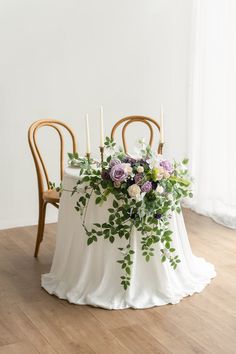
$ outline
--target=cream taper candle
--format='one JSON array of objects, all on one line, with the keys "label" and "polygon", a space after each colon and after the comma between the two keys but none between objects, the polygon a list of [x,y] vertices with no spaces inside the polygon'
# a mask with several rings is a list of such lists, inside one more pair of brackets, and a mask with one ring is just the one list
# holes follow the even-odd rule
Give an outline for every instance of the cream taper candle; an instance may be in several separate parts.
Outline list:
[{"label": "cream taper candle", "polygon": [[104,128],[103,113],[103,106],[101,106],[100,109],[100,147],[104,147]]},{"label": "cream taper candle", "polygon": [[86,153],[89,154],[90,154],[91,150],[90,143],[90,132],[89,125],[88,112],[85,117],[86,123]]}]

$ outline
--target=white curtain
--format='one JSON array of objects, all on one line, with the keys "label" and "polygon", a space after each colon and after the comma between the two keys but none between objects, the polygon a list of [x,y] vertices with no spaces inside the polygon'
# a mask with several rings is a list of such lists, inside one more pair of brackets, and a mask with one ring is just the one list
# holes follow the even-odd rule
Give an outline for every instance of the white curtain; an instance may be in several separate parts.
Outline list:
[{"label": "white curtain", "polygon": [[209,216],[218,222],[236,229],[236,0],[193,0],[193,23],[191,57],[190,79],[189,96],[189,128],[188,141],[191,172],[195,180],[195,197],[189,205],[195,211]]}]

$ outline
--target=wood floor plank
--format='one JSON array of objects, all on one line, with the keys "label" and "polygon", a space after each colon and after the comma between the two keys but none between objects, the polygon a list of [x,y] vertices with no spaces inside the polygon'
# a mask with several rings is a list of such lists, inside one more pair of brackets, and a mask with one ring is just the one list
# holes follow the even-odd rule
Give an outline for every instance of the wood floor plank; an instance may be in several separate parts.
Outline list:
[{"label": "wood floor plank", "polygon": [[20,304],[21,309],[30,320],[37,328],[39,332],[52,345],[56,352],[61,353],[94,353],[80,335],[80,333],[77,333],[76,340],[74,341],[69,331],[66,331],[66,319],[61,316],[62,305],[60,303],[57,299],[52,299],[56,301],[56,310],[50,298],[47,302],[46,308],[42,302],[37,302],[29,304],[24,303]]},{"label": "wood floor plank", "polygon": [[129,326],[123,326],[118,328],[111,331],[123,344],[125,346],[133,353],[141,354],[144,353],[154,353],[167,354],[171,352],[158,341],[158,338],[155,338],[151,335],[146,330],[142,325],[136,324],[131,327]]},{"label": "wood floor plank", "polygon": [[109,316],[109,312],[104,312],[97,309],[90,309],[90,311],[93,311],[95,316],[105,323],[108,328],[118,328],[122,327],[122,323],[126,323],[132,328],[138,323],[140,323],[144,330],[151,334],[154,338],[158,339],[158,341],[163,348],[162,350],[168,352],[173,352],[173,346],[175,349],[175,353],[183,353],[187,346],[188,348],[188,353],[205,353],[206,349],[200,344],[192,338],[190,340],[189,338],[179,325],[174,324],[163,316],[160,315],[159,311],[154,311],[154,309],[150,309],[135,311],[131,310],[121,311],[117,311],[113,314],[117,316]]},{"label": "wood floor plank", "polygon": [[7,310],[1,310],[1,321],[5,324],[5,328],[7,328],[8,332],[14,335],[13,343],[21,342],[22,338],[26,339],[35,349],[46,354],[55,354],[56,352],[48,342],[41,334],[38,329],[27,317],[20,309],[18,305],[13,305]]},{"label": "wood floor plank", "polygon": [[125,310],[109,311],[88,306],[76,306],[50,295],[40,287],[40,280],[41,274],[49,271],[55,245],[55,235],[56,225],[46,225],[45,239],[40,250],[39,259],[34,259],[33,254],[36,231],[36,226],[4,230],[0,231],[0,354],[66,353],[113,354],[139,353],[208,354],[236,354],[236,258],[236,231],[217,224],[208,218],[196,214],[189,210],[185,210],[185,219],[191,245],[194,254],[203,257],[216,266],[217,276],[203,292],[184,299],[177,305],[170,305],[144,310]]},{"label": "wood floor plank", "polygon": [[[40,353],[28,342],[24,341],[20,342],[19,342],[12,344],[1,346],[0,347],[0,354],[36,354]],[[43,353],[42,351],[41,353]]]}]

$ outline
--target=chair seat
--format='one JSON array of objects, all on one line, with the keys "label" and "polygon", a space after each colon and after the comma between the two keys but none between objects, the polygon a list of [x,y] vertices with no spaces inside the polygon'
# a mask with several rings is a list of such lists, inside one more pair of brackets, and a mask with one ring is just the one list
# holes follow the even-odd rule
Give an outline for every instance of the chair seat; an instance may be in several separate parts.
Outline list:
[{"label": "chair seat", "polygon": [[60,195],[58,191],[54,190],[48,190],[44,192],[43,193],[43,200],[50,203],[59,203]]}]

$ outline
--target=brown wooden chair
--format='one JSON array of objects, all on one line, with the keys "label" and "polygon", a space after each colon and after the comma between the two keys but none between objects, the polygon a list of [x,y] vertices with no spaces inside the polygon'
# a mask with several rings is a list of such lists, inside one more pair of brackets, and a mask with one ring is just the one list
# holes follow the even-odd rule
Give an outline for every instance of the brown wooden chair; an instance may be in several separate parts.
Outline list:
[{"label": "brown wooden chair", "polygon": [[[160,126],[155,119],[149,117],[141,116],[128,116],[119,120],[113,127],[111,133],[111,138],[115,139],[114,138],[116,130],[120,125],[123,125],[122,130],[122,140],[125,153],[127,153],[127,146],[125,136],[126,130],[129,125],[136,122],[140,122],[146,124],[146,126],[148,126],[150,133],[149,145],[152,146],[153,142],[154,132],[153,126],[157,128],[159,133],[160,131]],[[159,154],[162,154],[163,148],[163,143],[159,142],[157,150]]]},{"label": "brown wooden chair", "polygon": [[69,134],[72,140],[72,144],[73,152],[77,152],[77,146],[75,136],[72,130],[64,123],[60,121],[51,119],[39,120],[33,123],[30,127],[28,131],[28,138],[29,144],[33,157],[35,164],[38,182],[39,211],[37,236],[34,256],[37,257],[40,245],[43,239],[45,221],[46,207],[48,203],[52,204],[57,208],[59,208],[59,192],[54,189],[50,189],[50,182],[47,170],[38,146],[37,141],[37,133],[40,128],[45,126],[53,128],[59,134],[60,144],[60,174],[61,182],[63,178],[64,164],[63,158],[64,156],[64,141],[62,133],[61,128],[65,129]]}]

